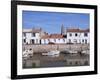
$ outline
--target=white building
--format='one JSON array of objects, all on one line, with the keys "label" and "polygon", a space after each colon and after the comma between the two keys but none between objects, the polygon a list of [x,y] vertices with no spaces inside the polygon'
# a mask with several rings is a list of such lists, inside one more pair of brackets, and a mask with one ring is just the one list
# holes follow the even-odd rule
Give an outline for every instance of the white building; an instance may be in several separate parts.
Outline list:
[{"label": "white building", "polygon": [[41,44],[65,44],[67,39],[62,36],[64,35],[58,34],[52,34],[50,35],[46,35],[41,38]]},{"label": "white building", "polygon": [[40,40],[43,35],[44,37],[45,33],[46,32],[43,32],[41,28],[39,29],[23,29],[23,44],[40,44],[41,42],[41,40]]},{"label": "white building", "polygon": [[86,44],[90,43],[90,36],[89,29],[83,29],[85,30],[77,29],[67,29],[66,32],[63,33],[64,37],[68,38],[67,39],[67,43],[77,43]]},{"label": "white building", "polygon": [[23,44],[63,44],[74,43],[74,44],[78,43],[82,44],[86,44],[90,43],[90,34],[89,29],[83,29],[85,30],[79,29],[72,28],[74,29],[70,28],[72,29],[64,29],[63,25],[62,24],[61,30],[61,34],[53,34],[47,35],[49,34],[43,31],[42,30],[41,28],[37,29],[23,29]]}]

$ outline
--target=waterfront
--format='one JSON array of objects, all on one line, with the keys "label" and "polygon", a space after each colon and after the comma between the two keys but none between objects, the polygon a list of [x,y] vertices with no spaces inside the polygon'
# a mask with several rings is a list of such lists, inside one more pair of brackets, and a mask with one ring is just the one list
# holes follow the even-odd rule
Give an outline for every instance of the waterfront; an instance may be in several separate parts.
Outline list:
[{"label": "waterfront", "polygon": [[23,68],[38,68],[53,67],[62,67],[77,66],[89,66],[89,53],[87,54],[73,53],[74,54],[70,53],[67,53],[67,51],[61,51],[59,56],[57,57],[45,56],[41,54],[43,53],[33,53],[33,56],[26,57],[28,58],[26,59],[23,58]]}]

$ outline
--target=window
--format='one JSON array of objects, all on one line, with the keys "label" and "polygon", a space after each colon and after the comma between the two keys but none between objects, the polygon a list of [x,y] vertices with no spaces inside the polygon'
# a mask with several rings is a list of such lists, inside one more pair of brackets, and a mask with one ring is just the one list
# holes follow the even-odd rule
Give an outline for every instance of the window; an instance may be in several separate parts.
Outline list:
[{"label": "window", "polygon": [[35,33],[33,33],[32,36],[35,37]]},{"label": "window", "polygon": [[77,32],[76,34],[75,32],[75,36],[78,36]]},{"label": "window", "polygon": [[84,39],[82,41],[84,44]]},{"label": "window", "polygon": [[69,43],[71,43],[71,39],[69,39]]},{"label": "window", "polygon": [[74,42],[77,43],[77,39],[74,39]]},{"label": "window", "polygon": [[40,43],[41,45],[41,41],[40,39]]},{"label": "window", "polygon": [[85,39],[85,44],[87,44],[87,39]]},{"label": "window", "polygon": [[31,42],[33,45],[35,43],[34,39],[32,39]]},{"label": "window", "polygon": [[72,36],[71,32],[69,35],[70,36]]},{"label": "window", "polygon": [[89,35],[86,33],[84,33],[84,36],[87,37]]},{"label": "window", "polygon": [[26,43],[26,39],[24,39],[24,43]]}]

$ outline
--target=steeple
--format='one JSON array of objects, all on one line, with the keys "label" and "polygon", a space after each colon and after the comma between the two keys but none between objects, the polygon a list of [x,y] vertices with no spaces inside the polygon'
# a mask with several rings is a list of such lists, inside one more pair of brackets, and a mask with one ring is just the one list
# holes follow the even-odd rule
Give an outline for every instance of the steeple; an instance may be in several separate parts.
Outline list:
[{"label": "steeple", "polygon": [[64,34],[64,27],[62,23],[61,30],[61,34]]}]

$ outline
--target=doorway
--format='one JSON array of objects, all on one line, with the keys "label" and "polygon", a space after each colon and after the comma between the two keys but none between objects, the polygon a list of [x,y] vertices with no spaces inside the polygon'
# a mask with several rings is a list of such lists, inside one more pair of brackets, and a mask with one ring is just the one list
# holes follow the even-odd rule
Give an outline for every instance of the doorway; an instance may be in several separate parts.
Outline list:
[{"label": "doorway", "polygon": [[34,39],[31,40],[32,44],[36,43],[35,42]]}]

